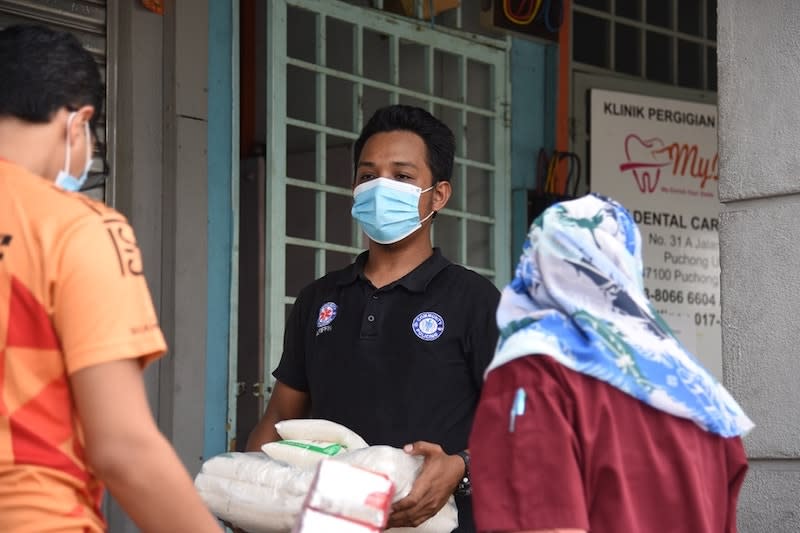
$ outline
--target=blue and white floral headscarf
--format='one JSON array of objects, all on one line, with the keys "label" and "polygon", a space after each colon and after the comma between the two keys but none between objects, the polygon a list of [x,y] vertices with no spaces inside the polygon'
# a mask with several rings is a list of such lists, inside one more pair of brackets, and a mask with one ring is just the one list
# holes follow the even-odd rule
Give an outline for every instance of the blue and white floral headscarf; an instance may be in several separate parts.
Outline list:
[{"label": "blue and white floral headscarf", "polygon": [[755,426],[724,387],[684,348],[644,294],[640,234],[630,214],[618,202],[595,195],[589,195],[575,200],[556,204],[545,211],[532,225],[513,281],[504,289],[497,313],[500,336],[495,356],[486,373],[516,358],[533,355],[549,355],[568,368],[603,381],[659,410],[693,421],[707,431],[726,437],[744,435]]}]

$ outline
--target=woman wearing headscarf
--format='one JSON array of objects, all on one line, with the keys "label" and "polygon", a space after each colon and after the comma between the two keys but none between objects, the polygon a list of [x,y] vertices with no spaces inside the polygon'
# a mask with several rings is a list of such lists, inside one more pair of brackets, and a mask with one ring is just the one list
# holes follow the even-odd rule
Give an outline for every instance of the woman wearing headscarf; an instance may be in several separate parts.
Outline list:
[{"label": "woman wearing headscarf", "polygon": [[620,204],[595,194],[552,206],[533,222],[513,281],[504,289],[497,314],[500,335],[497,350],[489,369],[470,439],[476,523],[480,532],[703,533],[735,533],[737,497],[748,466],[740,437],[754,426],[725,388],[684,348],[649,301],[644,290],[640,234],[630,214]]}]

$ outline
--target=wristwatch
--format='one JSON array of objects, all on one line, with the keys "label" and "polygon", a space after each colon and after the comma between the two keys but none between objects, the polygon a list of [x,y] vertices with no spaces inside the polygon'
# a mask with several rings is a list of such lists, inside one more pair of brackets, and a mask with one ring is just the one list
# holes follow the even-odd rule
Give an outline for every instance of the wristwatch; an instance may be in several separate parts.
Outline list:
[{"label": "wristwatch", "polygon": [[458,456],[461,457],[464,462],[465,467],[463,476],[456,488],[453,495],[460,496],[467,496],[471,495],[472,491],[470,476],[470,455],[468,451],[464,450],[457,453]]}]

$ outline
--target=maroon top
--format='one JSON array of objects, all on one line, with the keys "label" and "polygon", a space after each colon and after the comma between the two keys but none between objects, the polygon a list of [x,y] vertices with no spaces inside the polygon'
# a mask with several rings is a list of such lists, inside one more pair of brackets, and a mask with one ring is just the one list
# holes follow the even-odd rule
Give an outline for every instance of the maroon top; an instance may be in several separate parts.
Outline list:
[{"label": "maroon top", "polygon": [[[740,437],[726,439],[702,430],[695,423],[661,412],[603,382],[568,369],[546,356],[522,357],[492,371],[485,382],[470,440],[474,514],[479,532],[503,532],[574,527],[594,533],[732,533],[736,531],[736,502],[748,465]],[[510,413],[515,391],[521,386],[527,394],[525,413],[515,418],[513,433],[510,429]]]}]

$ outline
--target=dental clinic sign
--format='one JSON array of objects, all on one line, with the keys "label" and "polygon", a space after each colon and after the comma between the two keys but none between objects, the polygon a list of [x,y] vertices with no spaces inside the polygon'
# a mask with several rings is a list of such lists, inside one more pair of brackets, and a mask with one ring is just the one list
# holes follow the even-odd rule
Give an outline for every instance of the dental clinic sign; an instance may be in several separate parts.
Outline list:
[{"label": "dental clinic sign", "polygon": [[590,116],[590,173],[592,190],[618,200],[632,213],[640,229],[643,241],[645,286],[650,299],[676,332],[683,343],[717,376],[721,376],[721,356],[718,228],[719,203],[718,198],[717,106],[592,89]]}]

